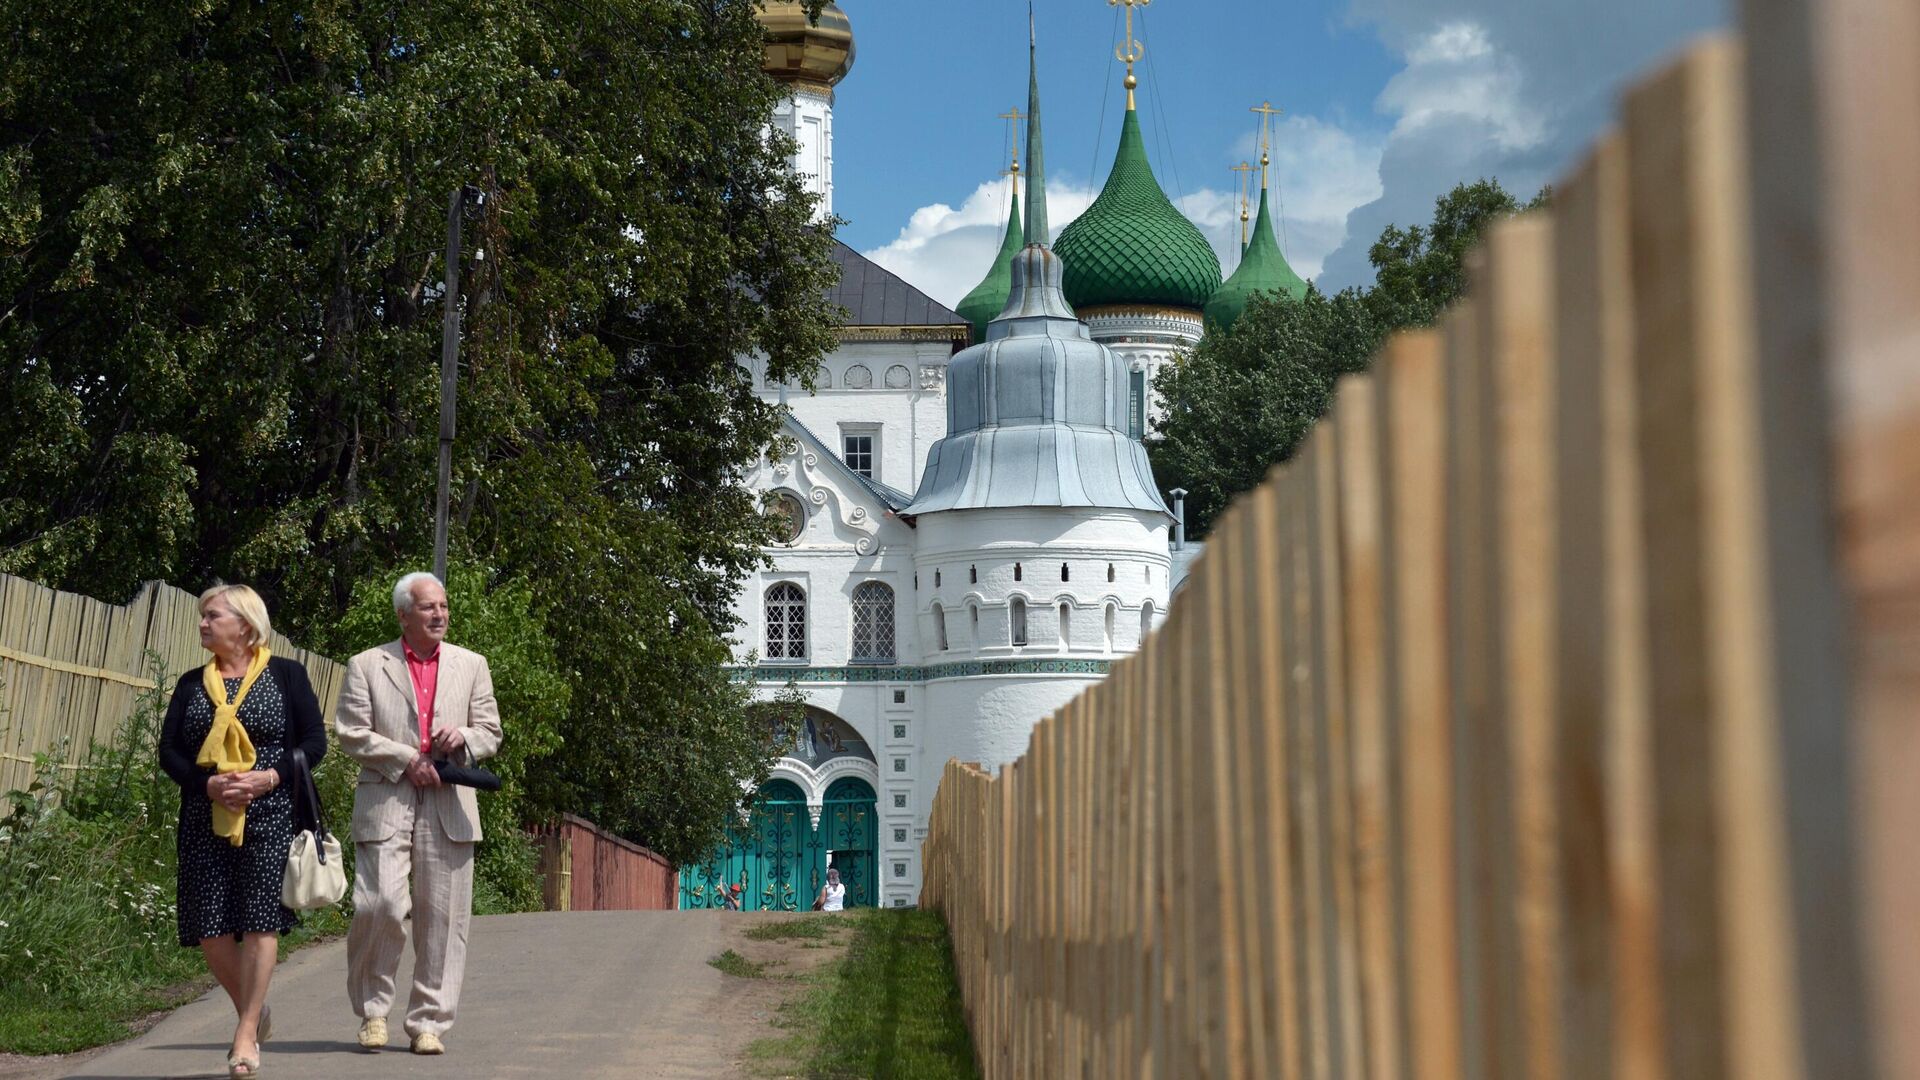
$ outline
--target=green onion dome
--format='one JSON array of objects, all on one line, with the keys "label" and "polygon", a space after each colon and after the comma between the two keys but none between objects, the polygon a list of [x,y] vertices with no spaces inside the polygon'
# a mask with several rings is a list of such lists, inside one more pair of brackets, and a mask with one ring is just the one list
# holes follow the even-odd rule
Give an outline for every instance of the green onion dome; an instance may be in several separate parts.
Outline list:
[{"label": "green onion dome", "polygon": [[1015,193],[1002,244],[986,276],[960,302],[954,310],[972,326],[974,343],[985,342],[987,324],[1004,310],[1011,288],[1011,265],[1016,254],[1025,246],[1019,200]]},{"label": "green onion dome", "polygon": [[1244,312],[1251,296],[1258,293],[1278,293],[1297,300],[1305,296],[1308,286],[1289,265],[1274,239],[1269,215],[1267,191],[1262,190],[1258,213],[1251,238],[1240,264],[1204,307],[1205,319],[1225,330]]},{"label": "green onion dome", "polygon": [[1201,310],[1222,285],[1219,258],[1198,228],[1175,208],[1156,181],[1149,164],[1136,112],[1130,108],[1125,114],[1117,156],[1101,193],[1089,208],[1061,232],[1053,248],[1065,263],[1065,295],[1076,310],[1106,305],[1149,305]]}]

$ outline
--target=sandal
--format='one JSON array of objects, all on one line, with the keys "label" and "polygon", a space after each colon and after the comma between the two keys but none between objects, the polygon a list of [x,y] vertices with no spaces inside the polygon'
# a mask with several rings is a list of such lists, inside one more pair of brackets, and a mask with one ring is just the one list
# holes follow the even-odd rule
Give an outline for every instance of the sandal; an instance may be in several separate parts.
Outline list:
[{"label": "sandal", "polygon": [[227,1059],[229,1080],[256,1080],[261,1074],[261,1061],[258,1051],[250,1058],[244,1055],[229,1055]]},{"label": "sandal", "polygon": [[272,1027],[270,1006],[263,1006],[261,1016],[257,1026],[257,1043],[263,1043],[270,1038]]}]

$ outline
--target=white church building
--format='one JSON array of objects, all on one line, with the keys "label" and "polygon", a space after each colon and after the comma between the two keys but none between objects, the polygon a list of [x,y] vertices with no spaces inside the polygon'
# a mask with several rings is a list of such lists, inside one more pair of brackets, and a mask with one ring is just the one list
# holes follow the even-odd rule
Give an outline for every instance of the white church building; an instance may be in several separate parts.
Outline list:
[{"label": "white church building", "polygon": [[[1144,441],[1151,370],[1199,338],[1203,309],[1221,287],[1217,256],[1155,184],[1140,145],[1129,76],[1129,114],[1107,193],[1049,247],[1037,77],[1029,87],[1026,214],[1016,201],[1006,244],[959,314],[843,244],[835,244],[842,277],[829,300],[849,312],[836,349],[822,362],[812,390],[769,382],[757,358],[742,357],[761,396],[788,409],[782,438],[745,476],[786,526],[770,566],[751,576],[737,598],[739,674],[768,699],[790,683],[806,696],[807,723],[727,849],[682,871],[682,907],[714,907],[735,883],[747,909],[806,909],[830,864],[840,869],[851,905],[909,906],[920,891],[919,854],[936,785],[949,758],[996,768],[1024,752],[1033,725],[1100,680],[1159,623],[1195,549],[1173,550],[1173,513],[1154,483]],[[835,4],[812,25],[797,4],[769,3],[762,17],[768,31],[768,69],[793,91],[777,121],[797,138],[796,167],[832,211],[832,94],[854,60],[851,25]],[[1098,294],[1093,303],[1074,303],[1075,288]]]}]

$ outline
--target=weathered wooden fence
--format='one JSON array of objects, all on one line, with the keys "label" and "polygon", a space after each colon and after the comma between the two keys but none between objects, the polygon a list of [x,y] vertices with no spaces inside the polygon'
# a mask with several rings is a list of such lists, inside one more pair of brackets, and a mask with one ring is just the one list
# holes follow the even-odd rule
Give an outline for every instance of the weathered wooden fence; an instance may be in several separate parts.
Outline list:
[{"label": "weathered wooden fence", "polygon": [[[175,677],[206,662],[207,654],[199,645],[197,596],[163,583],[149,582],[131,602],[120,607],[77,594],[54,591],[14,576],[0,574],[0,792],[25,788],[31,779],[35,754],[64,750],[62,768],[80,768],[94,742],[108,743],[131,713],[140,694],[155,685],[146,654],[157,654],[168,692]],[[273,648],[277,654],[294,656],[305,663],[326,716],[330,716],[345,670],[330,659],[298,648],[276,631]]]},{"label": "weathered wooden fence", "polygon": [[678,906],[678,875],[674,866],[649,849],[603,831],[584,819],[564,814],[556,824],[531,829],[539,848],[545,907],[551,911],[648,910],[675,910]]},{"label": "weathered wooden fence", "polygon": [[1288,463],[1223,517],[1164,628],[1105,681],[1035,728],[1028,752],[995,775],[950,762],[933,806],[922,901],[945,912],[980,1061],[987,1077],[1639,1077],[1674,1080],[1920,1076],[1920,736],[1920,85],[1920,4],[1840,0],[1821,9],[1783,0],[1750,5],[1754,59],[1726,40],[1705,44],[1629,91],[1622,121],[1555,191],[1553,209],[1497,225],[1473,261],[1469,294],[1434,330],[1396,336]]}]

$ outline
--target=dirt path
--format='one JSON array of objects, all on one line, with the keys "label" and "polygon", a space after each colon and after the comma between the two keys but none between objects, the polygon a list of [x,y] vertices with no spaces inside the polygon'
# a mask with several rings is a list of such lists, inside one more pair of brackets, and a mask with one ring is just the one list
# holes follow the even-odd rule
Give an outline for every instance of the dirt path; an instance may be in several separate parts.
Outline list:
[{"label": "dirt path", "polygon": [[[476,919],[458,1024],[449,1034],[444,1058],[419,1058],[406,1053],[395,1014],[395,1048],[378,1054],[361,1051],[354,1042],[357,1024],[345,1002],[343,941],[304,950],[280,968],[274,983],[275,1038],[266,1045],[265,1075],[280,1079],[426,1076],[688,1078],[746,1074],[744,1051],[752,1041],[773,1033],[770,1023],[780,1004],[800,988],[791,979],[733,979],[707,963],[729,947],[750,960],[770,964],[768,975],[802,974],[838,953],[815,942],[746,940],[744,931],[760,923],[807,916],[700,912],[556,912]],[[102,1051],[51,1060],[22,1059],[0,1076],[23,1080],[64,1076],[94,1078],[220,1077],[231,1027],[231,1008],[217,993],[183,1006],[142,1036]],[[411,964],[410,955],[402,960],[402,982]]]}]

